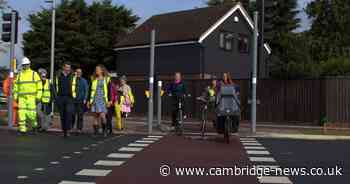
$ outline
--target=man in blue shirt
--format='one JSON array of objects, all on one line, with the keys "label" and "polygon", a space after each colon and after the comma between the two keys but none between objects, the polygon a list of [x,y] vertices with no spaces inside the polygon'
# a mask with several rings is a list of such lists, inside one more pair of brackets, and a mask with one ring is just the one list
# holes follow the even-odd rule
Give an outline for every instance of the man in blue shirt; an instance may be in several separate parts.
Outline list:
[{"label": "man in blue shirt", "polygon": [[82,70],[81,68],[77,68],[75,72],[77,83],[77,95],[74,101],[75,108],[75,112],[73,116],[72,128],[74,128],[75,124],[76,120],[77,122],[77,131],[78,133],[82,133],[83,125],[83,118],[87,101],[88,95],[88,84],[87,80],[82,77]]}]

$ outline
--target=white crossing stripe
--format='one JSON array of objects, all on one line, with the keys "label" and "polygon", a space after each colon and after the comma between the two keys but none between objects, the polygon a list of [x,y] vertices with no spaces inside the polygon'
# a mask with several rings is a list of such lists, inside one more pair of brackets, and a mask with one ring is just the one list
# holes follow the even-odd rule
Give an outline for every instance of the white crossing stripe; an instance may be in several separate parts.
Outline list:
[{"label": "white crossing stripe", "polygon": [[135,154],[120,153],[112,153],[107,156],[109,158],[132,158]]},{"label": "white crossing stripe", "polygon": [[265,184],[263,183],[276,184],[293,184],[289,178],[287,177],[276,177],[278,176],[264,177],[264,176],[259,179],[260,183]]},{"label": "white crossing stripe", "polygon": [[161,139],[157,138],[143,138],[143,140],[150,140],[157,141]]},{"label": "white crossing stripe", "polygon": [[93,182],[83,182],[69,181],[62,181],[58,184],[96,184]]},{"label": "white crossing stripe", "polygon": [[258,143],[241,143],[245,146],[262,146],[262,144]]},{"label": "white crossing stripe", "polygon": [[57,161],[52,161],[54,162],[49,162],[51,163],[49,164],[56,165],[60,163]]},{"label": "white crossing stripe", "polygon": [[163,136],[147,136],[150,138],[163,138]]},{"label": "white crossing stripe", "polygon": [[33,170],[37,171],[44,171],[46,169],[42,168],[37,168]]},{"label": "white crossing stripe", "polygon": [[258,143],[258,141],[254,140],[249,140],[245,141],[240,141],[243,143]]},{"label": "white crossing stripe", "polygon": [[138,152],[143,150],[143,148],[135,147],[123,147],[118,150],[119,151],[123,151],[134,152]]},{"label": "white crossing stripe", "polygon": [[91,148],[87,147],[83,147],[83,150],[89,150]]},{"label": "white crossing stripe", "polygon": [[66,159],[70,159],[72,157],[68,156],[64,156],[61,158]]},{"label": "white crossing stripe", "polygon": [[244,141],[253,140],[257,140],[254,138],[240,138],[240,140]]},{"label": "white crossing stripe", "polygon": [[253,162],[276,162],[274,158],[270,157],[249,157],[250,161]]},{"label": "white crossing stripe", "polygon": [[127,146],[134,147],[146,147],[150,145],[148,144],[143,144],[135,143],[131,143]]},{"label": "white crossing stripe", "polygon": [[81,152],[74,152],[74,154],[81,154]]},{"label": "white crossing stripe", "polygon": [[97,177],[102,176],[106,176],[113,170],[107,170],[91,169],[84,169],[76,173],[76,175],[85,176],[93,176]]},{"label": "white crossing stripe", "polygon": [[96,147],[98,145],[96,144],[91,144],[92,147]]},{"label": "white crossing stripe", "polygon": [[122,165],[125,161],[113,161],[103,160],[99,160],[101,161],[97,161],[94,165],[101,166],[118,166]]},{"label": "white crossing stripe", "polygon": [[27,176],[17,176],[17,179],[27,179],[29,177]]},{"label": "white crossing stripe", "polygon": [[136,141],[136,143],[154,143],[156,141],[150,140],[140,140]]},{"label": "white crossing stripe", "polygon": [[247,150],[264,150],[267,148],[260,146],[245,146],[244,148]]},{"label": "white crossing stripe", "polygon": [[254,167],[261,168],[268,168],[273,169],[280,168],[280,166],[276,165],[257,165]]},{"label": "white crossing stripe", "polygon": [[248,149],[247,154],[252,155],[269,155],[271,154],[267,151],[259,151],[253,150],[249,150]]}]

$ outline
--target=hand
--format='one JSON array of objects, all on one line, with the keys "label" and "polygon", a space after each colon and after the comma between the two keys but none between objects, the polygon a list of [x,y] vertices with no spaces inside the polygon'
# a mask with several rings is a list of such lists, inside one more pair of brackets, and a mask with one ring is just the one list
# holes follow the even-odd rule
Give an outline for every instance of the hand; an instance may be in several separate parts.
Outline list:
[{"label": "hand", "polygon": [[87,102],[85,99],[83,102],[84,105],[88,103]]},{"label": "hand", "polygon": [[110,106],[111,108],[112,102],[108,102],[107,105],[108,109]]},{"label": "hand", "polygon": [[89,110],[91,106],[90,102],[89,101],[86,105]]}]

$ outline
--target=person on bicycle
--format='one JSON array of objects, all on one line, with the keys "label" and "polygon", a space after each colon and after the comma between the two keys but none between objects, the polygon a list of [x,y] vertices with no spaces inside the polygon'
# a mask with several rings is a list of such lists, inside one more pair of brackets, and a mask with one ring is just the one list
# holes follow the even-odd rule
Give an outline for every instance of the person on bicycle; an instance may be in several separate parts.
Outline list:
[{"label": "person on bicycle", "polygon": [[168,95],[172,97],[172,103],[173,101],[172,108],[172,126],[175,126],[177,123],[178,119],[177,114],[178,116],[178,101],[186,95],[186,89],[185,85],[182,80],[182,76],[180,72],[176,72],[174,76],[174,82],[169,85],[166,91]]},{"label": "person on bicycle", "polygon": [[[217,90],[218,93],[220,92],[222,86],[227,86],[225,85],[234,86],[236,92],[236,96],[238,97],[237,101],[239,98],[239,93],[240,89],[238,85],[233,82],[229,73],[223,73],[222,78],[222,79],[219,84]],[[224,129],[225,117],[223,116],[217,116],[217,122],[216,126],[218,133],[223,133]],[[232,117],[230,118],[234,120],[234,132],[238,131],[239,121],[239,116],[237,121],[237,117]],[[217,94],[217,96],[221,96],[219,95],[221,94]]]}]

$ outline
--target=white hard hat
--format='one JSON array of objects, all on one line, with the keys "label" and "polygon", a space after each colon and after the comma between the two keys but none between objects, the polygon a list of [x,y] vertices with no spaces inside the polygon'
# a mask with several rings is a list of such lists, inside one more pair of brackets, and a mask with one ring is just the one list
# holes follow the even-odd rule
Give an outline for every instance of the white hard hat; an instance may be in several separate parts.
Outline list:
[{"label": "white hard hat", "polygon": [[31,61],[26,57],[25,56],[22,60],[22,64],[21,62],[22,65],[27,65],[31,63]]}]

